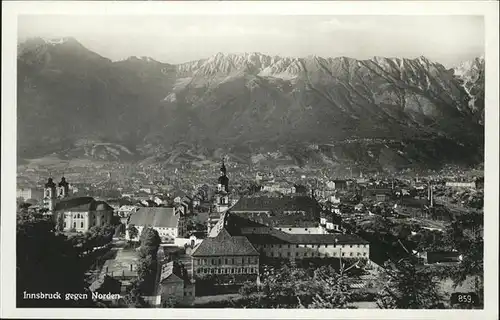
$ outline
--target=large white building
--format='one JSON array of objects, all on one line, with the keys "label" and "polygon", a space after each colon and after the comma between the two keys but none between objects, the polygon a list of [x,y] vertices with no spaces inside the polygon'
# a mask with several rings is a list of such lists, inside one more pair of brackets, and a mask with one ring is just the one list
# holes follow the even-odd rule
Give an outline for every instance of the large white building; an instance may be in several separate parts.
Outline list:
[{"label": "large white building", "polygon": [[184,216],[181,211],[173,207],[143,207],[131,214],[128,224],[136,227],[138,231],[138,236],[133,239],[130,238],[128,228],[126,232],[126,240],[138,240],[139,237],[144,227],[151,227],[157,231],[163,243],[174,243],[176,238],[184,238],[186,234],[186,225]]},{"label": "large white building", "polygon": [[54,209],[54,218],[57,224],[58,223],[62,222],[62,230],[67,231],[85,232],[95,226],[101,226],[110,225],[113,214],[113,208],[103,201],[98,201],[91,197],[72,197],[70,198],[65,198],[57,202]]}]

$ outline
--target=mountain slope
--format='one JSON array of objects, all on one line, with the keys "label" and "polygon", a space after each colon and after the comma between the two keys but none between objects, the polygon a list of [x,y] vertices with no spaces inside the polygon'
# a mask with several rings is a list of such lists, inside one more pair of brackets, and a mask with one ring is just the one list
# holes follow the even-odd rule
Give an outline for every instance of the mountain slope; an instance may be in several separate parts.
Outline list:
[{"label": "mountain slope", "polygon": [[[18,61],[18,152],[21,157],[35,156],[64,147],[69,148],[82,139],[96,143],[120,144],[138,157],[168,157],[171,152],[187,152],[209,156],[221,149],[240,158],[250,159],[252,155],[277,150],[301,163],[316,162],[326,164],[348,162],[368,162],[375,166],[399,166],[436,164],[457,161],[467,163],[481,161],[484,135],[480,114],[484,109],[484,63],[464,64],[461,69],[449,70],[423,57],[415,59],[392,59],[376,57],[369,60],[357,60],[344,57],[336,58],[307,57],[303,58],[273,57],[257,53],[237,54],[218,54],[207,59],[176,65],[165,64],[146,57],[134,57],[114,63],[86,49],[74,39],[68,38],[59,41],[31,40],[19,46]],[[367,154],[367,146],[373,146],[372,156]],[[320,145],[319,149],[310,150],[310,145]],[[414,150],[422,150],[420,157]]]}]

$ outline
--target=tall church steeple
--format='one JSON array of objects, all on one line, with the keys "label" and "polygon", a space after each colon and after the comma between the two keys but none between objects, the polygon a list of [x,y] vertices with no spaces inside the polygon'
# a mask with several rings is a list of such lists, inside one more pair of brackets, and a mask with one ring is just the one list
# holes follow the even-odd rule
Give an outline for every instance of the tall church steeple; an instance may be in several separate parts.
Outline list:
[{"label": "tall church steeple", "polygon": [[68,196],[69,192],[69,184],[66,180],[64,176],[61,179],[61,180],[58,185],[58,197],[60,198],[64,198]]},{"label": "tall church steeple", "polygon": [[229,179],[226,174],[227,172],[226,166],[225,165],[224,160],[222,160],[222,164],[220,169],[221,175],[218,179],[218,191],[222,191],[229,192]]},{"label": "tall church steeple", "polygon": [[229,179],[226,174],[227,174],[227,170],[223,159],[222,164],[220,169],[221,175],[218,179],[217,191],[216,198],[216,202],[215,204],[217,212],[222,212],[226,211],[229,207]]},{"label": "tall church steeple", "polygon": [[56,195],[56,185],[53,181],[52,177],[49,177],[47,183],[45,184],[44,195],[43,203],[45,208],[49,210],[51,212],[53,211],[55,207]]}]

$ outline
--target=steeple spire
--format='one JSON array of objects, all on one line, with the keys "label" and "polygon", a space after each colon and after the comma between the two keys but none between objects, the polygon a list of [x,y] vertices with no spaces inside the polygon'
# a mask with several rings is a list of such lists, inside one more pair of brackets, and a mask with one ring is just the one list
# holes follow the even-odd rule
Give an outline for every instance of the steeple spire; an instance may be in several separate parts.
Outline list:
[{"label": "steeple spire", "polygon": [[227,171],[224,160],[224,158],[222,158],[222,162],[220,170],[222,174],[223,175],[225,176]]}]

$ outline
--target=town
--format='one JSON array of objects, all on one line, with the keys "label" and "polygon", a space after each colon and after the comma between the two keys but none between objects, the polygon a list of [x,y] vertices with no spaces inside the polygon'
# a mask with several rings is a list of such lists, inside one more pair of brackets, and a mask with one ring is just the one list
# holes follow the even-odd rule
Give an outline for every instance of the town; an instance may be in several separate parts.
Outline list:
[{"label": "town", "polygon": [[[168,308],[175,307],[342,308],[384,308],[394,304],[401,308],[452,308],[451,295],[456,292],[474,292],[478,298],[476,307],[481,307],[483,279],[482,262],[484,177],[481,170],[466,172],[449,169],[419,175],[412,173],[388,174],[347,170],[342,177],[327,170],[281,170],[243,169],[224,158],[218,163],[196,171],[191,168],[152,169],[147,173],[128,168],[131,179],[101,169],[102,182],[87,181],[92,174],[84,175],[27,171],[18,181],[17,199],[18,213],[18,251],[27,257],[20,265],[25,273],[18,284],[28,292],[42,289],[46,283],[35,278],[33,263],[41,253],[35,253],[49,239],[33,239],[40,232],[53,233],[52,241],[75,256],[71,266],[66,253],[64,262],[50,262],[39,268],[51,268],[52,263],[65,264],[49,272],[48,277],[60,269],[73,267],[82,283],[61,284],[61,291],[82,290],[90,297],[111,295],[120,299],[92,299],[70,302],[80,306]],[[392,290],[411,296],[416,300],[389,298]],[[415,276],[388,281],[390,272]],[[334,294],[342,294],[345,299],[324,299]],[[49,252],[45,258],[59,259],[57,252]],[[41,302],[21,299],[21,305],[27,305]]]}]

